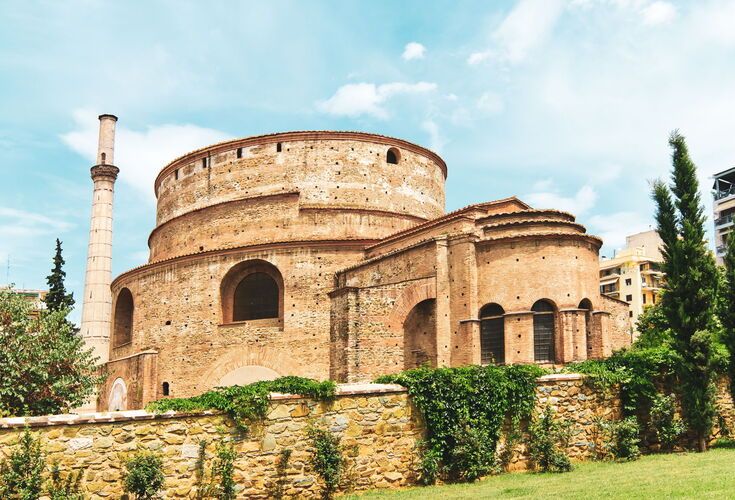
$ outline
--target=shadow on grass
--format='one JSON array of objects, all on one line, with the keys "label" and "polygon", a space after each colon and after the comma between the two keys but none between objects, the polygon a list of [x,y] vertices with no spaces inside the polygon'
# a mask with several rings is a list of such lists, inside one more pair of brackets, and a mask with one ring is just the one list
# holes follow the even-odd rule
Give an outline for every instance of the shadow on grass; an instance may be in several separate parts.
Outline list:
[{"label": "shadow on grass", "polygon": [[725,438],[719,438],[716,442],[712,444],[711,449],[735,449],[735,439]]}]

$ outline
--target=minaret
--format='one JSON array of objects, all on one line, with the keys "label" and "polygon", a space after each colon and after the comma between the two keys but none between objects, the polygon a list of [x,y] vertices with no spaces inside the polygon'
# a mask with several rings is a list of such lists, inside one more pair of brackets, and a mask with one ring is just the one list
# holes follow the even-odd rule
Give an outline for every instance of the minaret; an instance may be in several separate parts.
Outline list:
[{"label": "minaret", "polygon": [[99,115],[100,122],[97,161],[91,169],[91,175],[93,182],[93,198],[83,301],[81,326],[80,331],[88,348],[93,348],[99,364],[109,361],[109,348],[111,321],[112,298],[111,294],[112,226],[114,184],[119,170],[114,164],[114,140],[117,117],[109,114]]}]

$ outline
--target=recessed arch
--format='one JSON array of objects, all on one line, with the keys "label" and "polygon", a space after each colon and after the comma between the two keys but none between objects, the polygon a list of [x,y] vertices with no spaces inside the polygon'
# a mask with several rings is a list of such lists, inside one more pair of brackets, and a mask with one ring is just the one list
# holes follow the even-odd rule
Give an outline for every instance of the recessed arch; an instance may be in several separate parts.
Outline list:
[{"label": "recessed arch", "polygon": [[386,154],[386,162],[390,164],[397,164],[400,162],[401,156],[400,152],[397,148],[391,147],[393,148],[389,148]]},{"label": "recessed arch", "polygon": [[132,335],[134,312],[134,301],[131,291],[127,288],[122,288],[118,293],[115,306],[113,329],[113,346],[118,347],[132,342]]},{"label": "recessed arch", "polygon": [[108,401],[108,411],[122,411],[127,410],[127,387],[125,381],[121,378],[117,378],[113,383],[110,390]]},{"label": "recessed arch", "polygon": [[553,363],[555,359],[555,339],[556,307],[549,299],[542,299],[535,302],[531,309],[533,313],[534,353],[534,361],[541,363]]},{"label": "recessed arch", "polygon": [[579,309],[584,311],[585,329],[585,335],[587,350],[589,352],[591,351],[592,341],[591,314],[593,309],[592,302],[588,298],[584,298],[580,303],[578,307]]},{"label": "recessed arch", "polygon": [[273,380],[280,377],[279,373],[272,369],[264,366],[256,365],[247,365],[238,367],[222,376],[215,386],[224,387],[236,385],[247,385],[255,382],[262,381]]},{"label": "recessed arch", "polygon": [[220,286],[222,310],[222,322],[225,324],[242,321],[273,319],[282,324],[283,316],[283,308],[284,286],[282,275],[276,266],[266,261],[258,259],[253,259],[236,264],[225,275]]},{"label": "recessed arch", "polygon": [[427,299],[418,303],[410,310],[403,323],[404,351],[404,369],[416,368],[425,364],[436,367],[436,299]]},{"label": "recessed arch", "polygon": [[499,304],[491,303],[482,307],[480,311],[480,335],[481,357],[481,364],[485,365],[490,364],[505,364],[505,358],[504,317],[505,311]]}]

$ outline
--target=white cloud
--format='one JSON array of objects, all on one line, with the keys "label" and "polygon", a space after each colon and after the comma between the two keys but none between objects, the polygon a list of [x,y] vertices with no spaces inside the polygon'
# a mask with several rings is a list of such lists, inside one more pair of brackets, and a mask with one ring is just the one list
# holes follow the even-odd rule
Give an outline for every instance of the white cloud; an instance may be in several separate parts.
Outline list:
[{"label": "white cloud", "polygon": [[430,149],[438,153],[440,153],[445,145],[446,141],[440,132],[439,127],[437,123],[430,119],[425,121],[421,124],[421,128],[429,134],[430,138]]},{"label": "white cloud", "polygon": [[[169,124],[150,126],[142,131],[132,130],[119,123],[116,129],[115,156],[115,165],[120,168],[119,181],[126,182],[151,199],[153,195],[153,183],[156,176],[163,166],[177,157],[195,149],[231,138],[224,132],[188,124],[181,125]],[[76,124],[75,129],[61,136],[62,140],[73,150],[92,162],[96,160],[99,121],[96,113],[89,110],[76,110],[73,115]]]},{"label": "white cloud", "polygon": [[426,50],[425,46],[419,43],[415,42],[411,42],[406,45],[402,54],[402,57],[404,60],[423,59],[425,54]]},{"label": "white cloud", "polygon": [[638,212],[621,211],[604,215],[595,215],[587,219],[588,231],[591,233],[601,237],[604,245],[608,250],[622,248],[625,244],[625,240],[626,236],[651,229],[651,221],[647,219]]},{"label": "white cloud", "polygon": [[503,111],[504,107],[504,103],[502,98],[497,94],[491,91],[487,91],[482,94],[478,100],[477,105],[478,109],[487,113],[492,114],[497,114]]},{"label": "white cloud", "polygon": [[675,6],[668,2],[662,1],[656,1],[640,10],[642,15],[644,24],[649,25],[657,25],[670,23],[676,18],[677,12]]},{"label": "white cloud", "polygon": [[519,63],[526,59],[528,55],[548,38],[557,22],[564,8],[564,2],[560,0],[520,0],[495,31],[492,37],[495,43],[496,47],[473,53],[469,57],[467,61],[470,65],[475,65],[490,58],[513,64]]},{"label": "white cloud", "polygon": [[458,96],[457,95],[453,93],[450,93],[445,96],[445,98],[449,101],[456,101],[458,100]]},{"label": "white cloud", "polygon": [[414,84],[402,82],[394,82],[378,85],[371,83],[346,84],[339,88],[333,96],[326,100],[317,103],[317,108],[322,112],[333,115],[354,117],[362,115],[371,115],[381,119],[387,119],[389,115],[383,104],[392,97],[401,94],[418,94],[434,91],[437,87],[436,83],[420,82]]},{"label": "white cloud", "polygon": [[570,212],[575,215],[580,215],[586,212],[593,207],[597,198],[597,194],[591,185],[584,185],[571,197],[562,195],[553,189],[553,183],[546,181],[546,183],[540,186],[537,183],[536,187],[543,187],[547,189],[527,194],[522,198],[535,208],[552,208]]}]

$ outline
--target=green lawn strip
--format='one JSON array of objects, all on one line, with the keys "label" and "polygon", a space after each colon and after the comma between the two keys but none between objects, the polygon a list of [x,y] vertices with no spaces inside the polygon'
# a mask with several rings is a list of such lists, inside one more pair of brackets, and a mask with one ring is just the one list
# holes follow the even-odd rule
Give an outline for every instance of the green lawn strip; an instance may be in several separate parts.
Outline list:
[{"label": "green lawn strip", "polygon": [[609,498],[627,499],[632,498],[729,498],[735,497],[735,449],[719,448],[703,454],[689,453],[646,456],[637,461],[621,463],[601,462],[577,463],[571,473],[555,474],[514,473],[491,477],[477,483],[413,488],[396,491],[379,490],[347,498],[374,499],[414,499],[439,498],[443,499],[498,498],[528,499],[533,498],[558,498],[583,500]]}]

